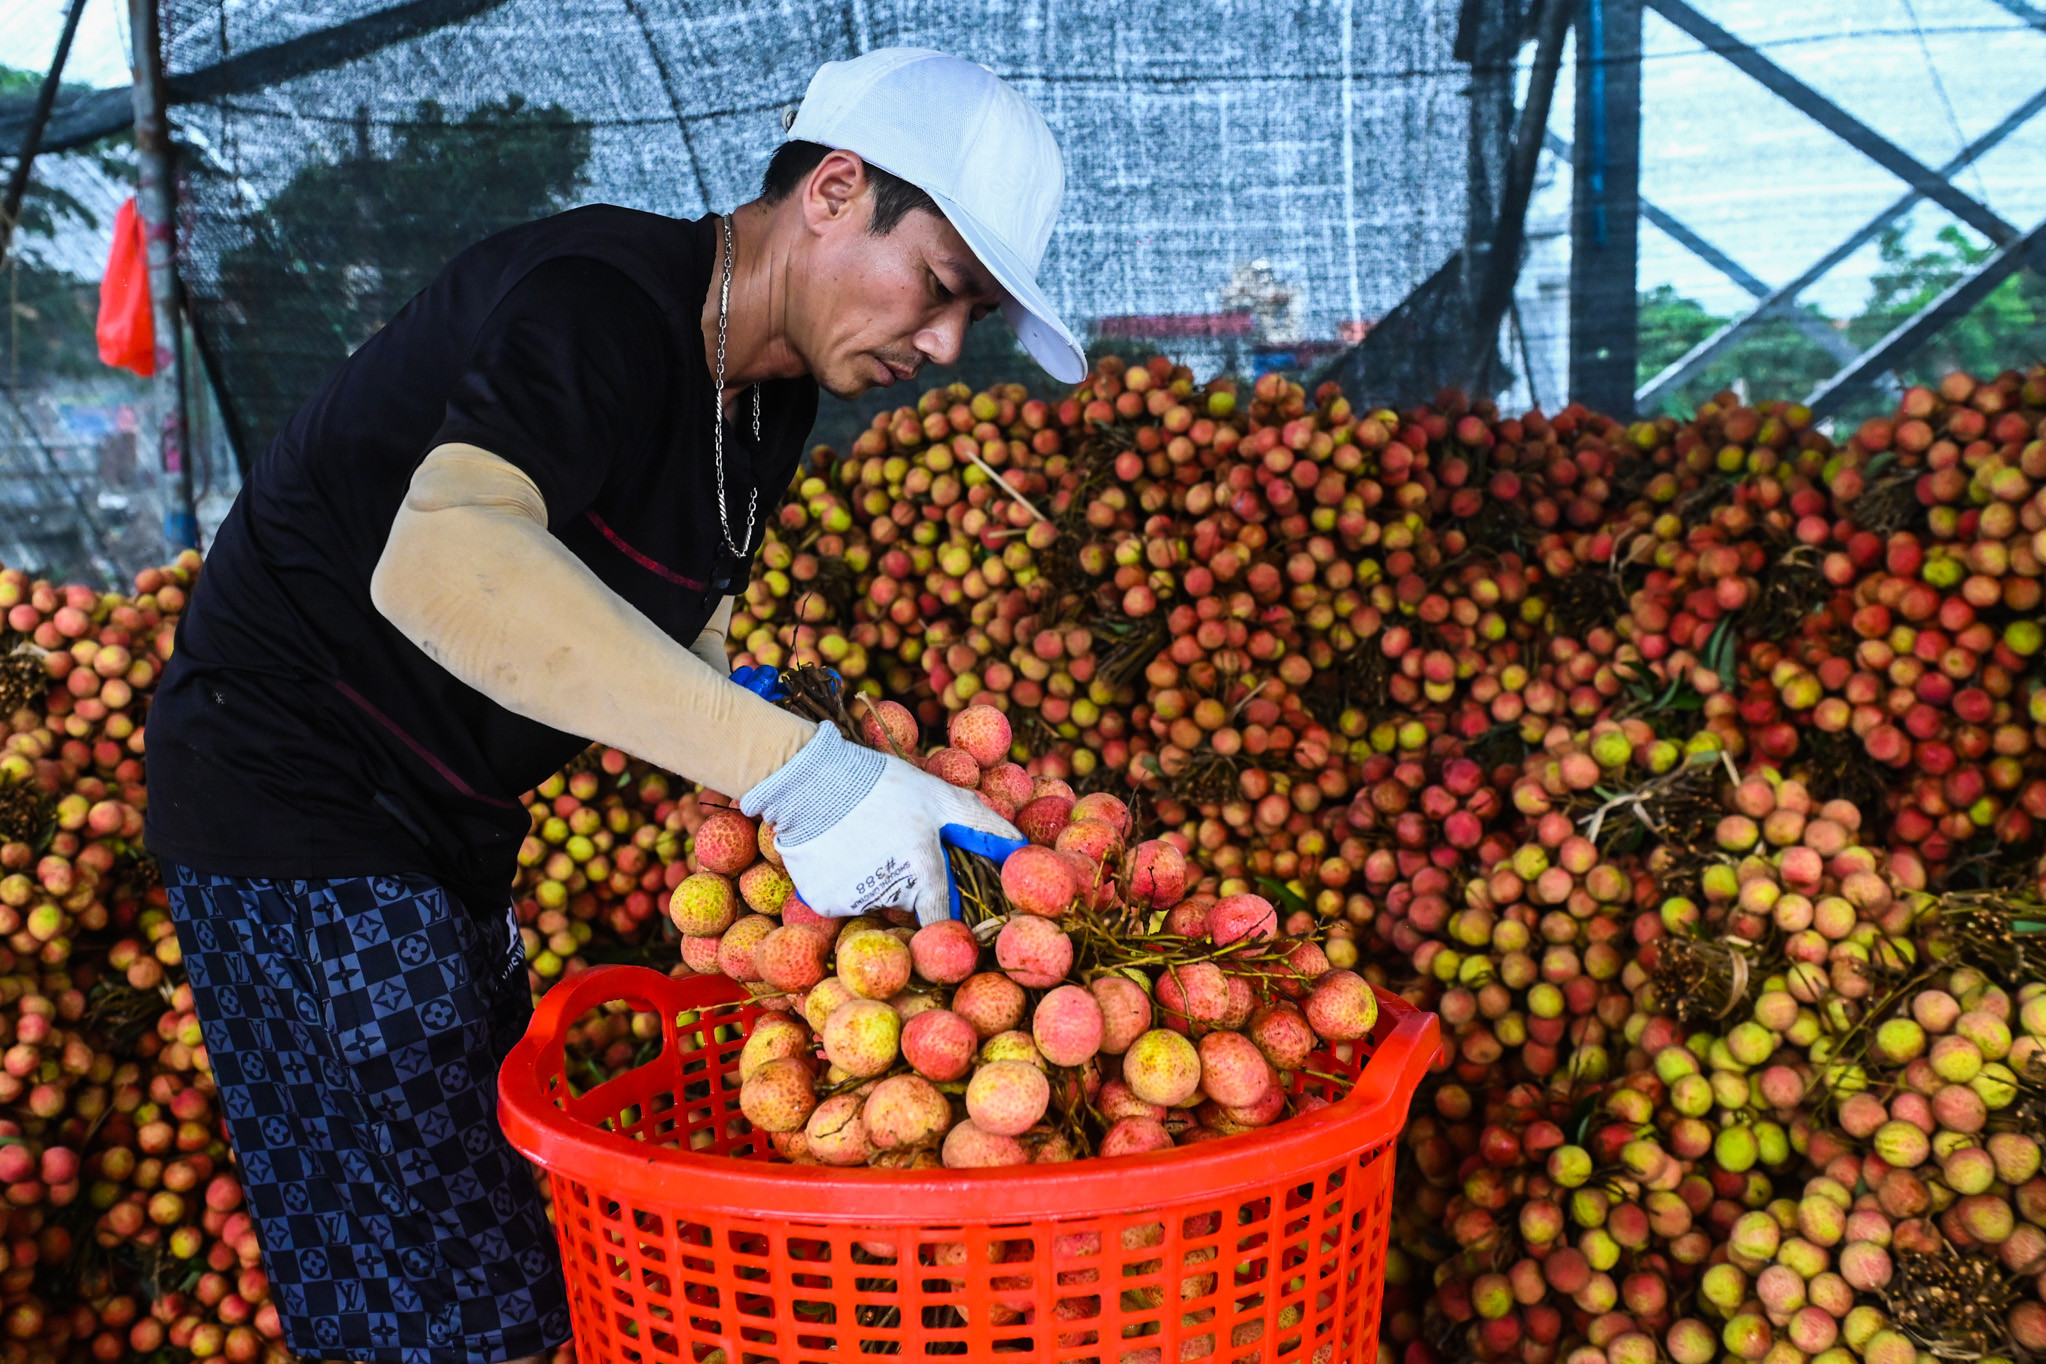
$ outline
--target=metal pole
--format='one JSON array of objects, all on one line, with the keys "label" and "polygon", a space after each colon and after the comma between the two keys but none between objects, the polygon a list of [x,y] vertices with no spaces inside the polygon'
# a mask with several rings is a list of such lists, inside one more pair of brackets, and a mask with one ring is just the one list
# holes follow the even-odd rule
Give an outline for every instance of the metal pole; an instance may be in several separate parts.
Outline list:
[{"label": "metal pole", "polygon": [[1572,0],[1548,0],[1540,15],[1538,45],[1525,104],[1516,122],[1504,186],[1473,308],[1470,353],[1470,384],[1473,392],[1490,393],[1493,387],[1493,370],[1498,361],[1497,337],[1519,276],[1525,236],[1525,220],[1549,117],[1565,38],[1571,21]]},{"label": "metal pole", "polygon": [[173,495],[165,515],[164,536],[173,550],[199,547],[188,446],[188,418],[183,373],[183,338],[179,317],[175,243],[175,182],[166,110],[166,98],[156,0],[129,0],[134,72],[133,101],[138,170],[137,210],[145,232],[155,339],[155,397],[158,408],[162,472],[173,480]]},{"label": "metal pole", "polygon": [[51,66],[39,90],[35,104],[17,152],[17,160],[0,203],[0,259],[5,257],[23,203],[31,166],[37,154],[61,81],[61,76],[86,0],[71,0]]},{"label": "metal pole", "polygon": [[1633,412],[1638,347],[1637,300],[1642,0],[1585,0],[1577,28],[1577,91],[1572,228],[1570,365],[1570,399],[1623,417]]}]

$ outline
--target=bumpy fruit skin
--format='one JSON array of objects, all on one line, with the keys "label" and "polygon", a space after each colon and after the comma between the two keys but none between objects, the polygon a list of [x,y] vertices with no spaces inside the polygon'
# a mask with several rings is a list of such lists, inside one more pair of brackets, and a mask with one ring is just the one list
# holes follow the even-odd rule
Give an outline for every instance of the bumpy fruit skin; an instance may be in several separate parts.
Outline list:
[{"label": "bumpy fruit skin", "polygon": [[1131,855],[1130,894],[1133,903],[1157,909],[1168,909],[1183,898],[1188,879],[1188,866],[1184,855],[1171,843],[1154,839],[1139,843]]},{"label": "bumpy fruit skin", "polygon": [[909,944],[914,974],[934,984],[957,984],[973,974],[979,962],[980,946],[965,924],[957,920],[945,919],[921,928],[914,934]]},{"label": "bumpy fruit skin", "polygon": [[758,982],[761,978],[755,964],[755,950],[780,925],[778,920],[762,915],[749,915],[734,923],[721,937],[718,955],[718,969],[728,977],[743,982]]},{"label": "bumpy fruit skin", "polygon": [[1026,1002],[1023,988],[1001,972],[981,972],[961,983],[954,992],[950,1008],[970,1023],[983,1041],[1016,1028],[1022,1022]]},{"label": "bumpy fruit skin", "polygon": [[1366,1035],[1377,1022],[1378,1004],[1369,984],[1353,972],[1333,969],[1316,982],[1305,1003],[1304,1014],[1316,1033],[1331,1041],[1355,1040]]},{"label": "bumpy fruit skin", "polygon": [[1173,1140],[1162,1124],[1151,1118],[1134,1116],[1117,1120],[1106,1133],[1097,1152],[1103,1158],[1140,1154],[1173,1148]]},{"label": "bumpy fruit skin", "polygon": [[865,1077],[880,1074],[892,1065],[899,1051],[901,1021],[895,1010],[883,1001],[855,998],[841,1005],[831,1013],[823,1029],[823,1044],[826,1057],[832,1064],[852,1075]]},{"label": "bumpy fruit skin", "polygon": [[736,916],[737,902],[730,879],[712,872],[699,872],[686,877],[677,885],[670,898],[669,914],[678,931],[688,937],[716,938],[730,927]]},{"label": "bumpy fruit skin", "polygon": [[1266,1060],[1252,1041],[1236,1031],[1216,1031],[1202,1038],[1199,1043],[1201,1086],[1216,1103],[1233,1108],[1247,1108],[1262,1101],[1270,1089]]},{"label": "bumpy fruit skin", "polygon": [[746,1039],[739,1060],[739,1074],[742,1082],[751,1078],[752,1074],[769,1061],[808,1055],[811,1043],[810,1031],[802,1023],[785,1015],[770,1013],[758,1018]]},{"label": "bumpy fruit skin", "polygon": [[1260,940],[1274,937],[1278,929],[1278,916],[1276,908],[1262,896],[1246,893],[1224,897],[1213,906],[1208,915],[1209,934],[1216,945],[1227,945],[1246,940]]},{"label": "bumpy fruit skin", "polygon": [[1073,949],[1072,940],[1050,920],[1028,915],[1013,916],[996,938],[996,957],[1004,971],[1019,984],[1029,988],[1045,989],[1057,985],[1072,967]]},{"label": "bumpy fruit skin", "polygon": [[1085,987],[1065,985],[1050,990],[1039,1002],[1033,1015],[1032,1034],[1038,1049],[1047,1061],[1058,1066],[1077,1067],[1089,1060],[1100,1050],[1104,1029],[1103,1015],[1095,998]]},{"label": "bumpy fruit skin", "polygon": [[970,1024],[952,1011],[934,1007],[915,1014],[903,1027],[900,1044],[903,1057],[918,1073],[933,1081],[946,1082],[957,1080],[966,1075],[971,1068],[979,1040]]},{"label": "bumpy fruit skin", "polygon": [[809,1066],[797,1058],[787,1057],[766,1062],[741,1087],[741,1108],[745,1116],[755,1127],[768,1132],[790,1132],[803,1128],[816,1103]]},{"label": "bumpy fruit skin", "polygon": [[912,970],[912,956],[909,948],[892,934],[878,931],[867,931],[841,936],[836,946],[835,961],[838,976],[856,996],[871,999],[886,999],[901,992],[908,983]]},{"label": "bumpy fruit skin", "polygon": [[868,1137],[862,1113],[865,1099],[857,1094],[839,1094],[826,1099],[812,1111],[804,1129],[811,1155],[823,1164],[844,1167],[865,1165],[876,1149]]},{"label": "bumpy fruit skin", "polygon": [[944,1139],[941,1151],[943,1162],[949,1168],[990,1168],[1031,1163],[1030,1151],[1015,1136],[990,1132],[969,1119],[953,1126]]},{"label": "bumpy fruit skin", "polygon": [[758,837],[754,822],[735,809],[724,808],[713,811],[698,829],[694,839],[695,855],[702,870],[733,877],[744,870],[758,855]]},{"label": "bumpy fruit skin", "polygon": [[1023,913],[1051,918],[1064,915],[1078,897],[1080,886],[1069,864],[1050,849],[1028,846],[1013,852],[1003,863],[1001,877],[1004,894],[1014,907]]},{"label": "bumpy fruit skin", "polygon": [[807,927],[783,925],[769,932],[756,947],[754,953],[754,969],[760,979],[777,990],[792,993],[805,991],[820,982],[826,973],[826,944],[819,935]]},{"label": "bumpy fruit skin", "polygon": [[861,713],[860,725],[866,745],[913,761],[919,746],[919,735],[917,722],[913,714],[898,702],[887,700],[872,702],[862,698],[856,705]]},{"label": "bumpy fruit skin", "polygon": [[1050,848],[1069,822],[1073,801],[1071,797],[1053,794],[1035,796],[1018,808],[1014,822],[1021,833],[1035,846]]},{"label": "bumpy fruit skin", "polygon": [[1026,1131],[1044,1115],[1050,1099],[1050,1082],[1041,1070],[1020,1061],[997,1061],[979,1068],[968,1083],[965,1099],[967,1112],[974,1122],[986,1131],[1015,1137]]},{"label": "bumpy fruit skin", "polygon": [[1007,717],[995,707],[986,705],[971,705],[956,713],[951,719],[948,736],[953,747],[967,753],[980,768],[989,768],[1001,763],[1008,757],[1011,741],[1011,727]]},{"label": "bumpy fruit skin", "polygon": [[1088,985],[1102,1014],[1103,1030],[1100,1051],[1112,1055],[1120,1055],[1126,1052],[1131,1044],[1152,1026],[1153,1016],[1151,997],[1144,988],[1126,976],[1112,975],[1099,977]]},{"label": "bumpy fruit skin", "polygon": [[1145,1102],[1170,1108],[1182,1105],[1201,1087],[1201,1059],[1193,1044],[1183,1035],[1169,1029],[1153,1029],[1137,1039],[1123,1056],[1123,1079],[1134,1095]]},{"label": "bumpy fruit skin", "polygon": [[738,886],[741,897],[754,912],[769,915],[780,915],[787,899],[793,892],[793,882],[782,869],[768,862],[760,861],[748,866],[738,876]]},{"label": "bumpy fruit skin", "polygon": [[1218,1025],[1228,1016],[1232,1006],[1230,979],[1213,962],[1196,962],[1160,972],[1156,987],[1158,1012],[1167,1025],[1183,1030]]},{"label": "bumpy fruit skin", "polygon": [[862,1112],[869,1139],[877,1150],[887,1152],[935,1145],[952,1123],[952,1111],[944,1095],[927,1080],[913,1075],[890,1077],[879,1082],[867,1099]]},{"label": "bumpy fruit skin", "polygon": [[1248,1026],[1248,1035],[1271,1064],[1283,1070],[1299,1069],[1306,1064],[1318,1041],[1303,1014],[1291,1004],[1261,1006],[1253,1015]]}]

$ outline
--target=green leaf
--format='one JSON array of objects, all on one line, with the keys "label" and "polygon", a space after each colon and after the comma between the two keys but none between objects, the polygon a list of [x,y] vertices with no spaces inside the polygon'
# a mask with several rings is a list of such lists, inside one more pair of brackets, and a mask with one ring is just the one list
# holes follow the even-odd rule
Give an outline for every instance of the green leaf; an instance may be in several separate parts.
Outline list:
[{"label": "green leaf", "polygon": [[1268,898],[1288,911],[1310,911],[1311,907],[1304,898],[1277,880],[1269,877],[1259,877],[1256,883],[1266,894]]}]

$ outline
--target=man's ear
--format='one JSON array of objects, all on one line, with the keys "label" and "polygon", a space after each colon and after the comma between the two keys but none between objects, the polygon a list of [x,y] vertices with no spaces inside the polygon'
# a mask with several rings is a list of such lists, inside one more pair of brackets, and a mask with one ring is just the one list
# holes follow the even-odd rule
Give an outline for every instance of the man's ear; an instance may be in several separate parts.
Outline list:
[{"label": "man's ear", "polygon": [[805,223],[814,231],[824,230],[831,225],[855,221],[869,181],[863,160],[855,153],[834,149],[824,157],[806,180],[803,190],[803,210]]}]

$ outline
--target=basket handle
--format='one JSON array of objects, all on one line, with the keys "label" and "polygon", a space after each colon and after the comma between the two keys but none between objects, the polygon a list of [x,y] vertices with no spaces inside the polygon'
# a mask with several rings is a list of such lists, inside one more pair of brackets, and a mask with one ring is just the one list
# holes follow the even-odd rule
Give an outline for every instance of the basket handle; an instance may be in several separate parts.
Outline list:
[{"label": "basket handle", "polygon": [[1376,989],[1383,1010],[1392,1014],[1396,1021],[1390,1033],[1378,1044],[1359,1077],[1354,1091],[1375,1106],[1395,1106],[1403,1118],[1415,1091],[1432,1066],[1441,1046],[1439,1018],[1433,1013],[1417,1009],[1402,998]]},{"label": "basket handle", "polygon": [[560,1074],[564,1066],[565,1034],[574,1021],[595,1006],[621,1000],[641,1012],[653,1012],[660,1018],[665,1050],[670,1055],[679,1052],[677,1014],[704,1006],[701,1001],[691,1001],[692,985],[641,965],[600,965],[563,980],[543,996],[528,1027],[527,1036],[538,1044],[536,1071],[541,1074]]}]

